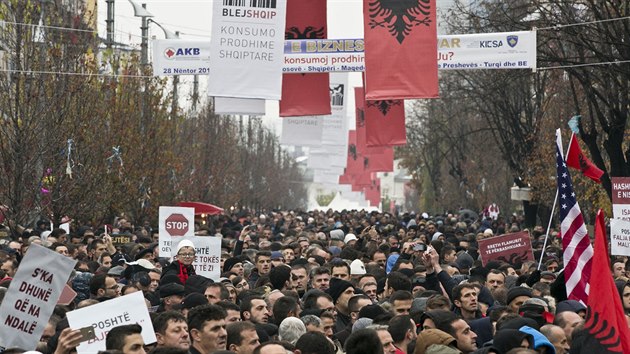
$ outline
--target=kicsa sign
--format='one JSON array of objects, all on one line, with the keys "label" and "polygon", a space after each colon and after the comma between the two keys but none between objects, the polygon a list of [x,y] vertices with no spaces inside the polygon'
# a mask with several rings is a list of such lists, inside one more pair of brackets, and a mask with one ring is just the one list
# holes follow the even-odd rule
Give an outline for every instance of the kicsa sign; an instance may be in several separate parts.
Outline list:
[{"label": "kicsa sign", "polygon": [[171,257],[171,241],[172,237],[194,236],[194,208],[176,207],[169,207],[163,206],[159,208],[159,257]]}]

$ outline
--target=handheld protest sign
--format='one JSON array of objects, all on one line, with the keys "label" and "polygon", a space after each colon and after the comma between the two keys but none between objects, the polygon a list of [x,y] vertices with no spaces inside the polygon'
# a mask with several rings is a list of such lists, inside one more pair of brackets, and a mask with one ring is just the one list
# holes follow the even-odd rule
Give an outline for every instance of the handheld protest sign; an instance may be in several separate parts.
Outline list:
[{"label": "handheld protest sign", "polygon": [[613,218],[618,219],[623,219],[630,222],[630,177],[612,177],[611,179],[612,184],[611,188],[612,190]]},{"label": "handheld protest sign", "polygon": [[615,255],[630,256],[630,222],[622,219],[610,219],[610,235],[611,251],[611,255]]},{"label": "handheld protest sign", "polygon": [[24,257],[0,307],[0,348],[19,347],[26,350],[34,350],[43,332],[73,269],[77,261],[36,244],[32,244]]},{"label": "handheld protest sign", "polygon": [[184,240],[189,240],[195,245],[195,259],[192,265],[194,266],[196,274],[212,279],[216,281],[220,278],[221,270],[220,264],[221,258],[221,238],[210,236],[194,236],[190,237],[172,238],[172,255],[174,258],[177,254],[178,243]]},{"label": "handheld protest sign", "polygon": [[501,261],[511,264],[521,263],[535,260],[533,255],[529,233],[525,231],[513,233],[483,239],[478,241],[479,247],[479,252],[484,266],[489,262],[494,260]]},{"label": "handheld protest sign", "polygon": [[194,236],[194,208],[176,207],[171,207],[161,206],[159,209],[159,257],[171,257],[171,238],[175,237]]},{"label": "handheld protest sign", "polygon": [[156,337],[145,300],[142,292],[135,292],[130,294],[105,301],[101,303],[76,310],[67,313],[67,318],[71,329],[80,329],[91,326],[94,330],[94,338],[83,342],[77,347],[78,354],[92,354],[106,349],[105,341],[108,332],[113,328],[122,325],[133,324],[138,323],[142,328],[142,336],[145,344],[155,343]]}]

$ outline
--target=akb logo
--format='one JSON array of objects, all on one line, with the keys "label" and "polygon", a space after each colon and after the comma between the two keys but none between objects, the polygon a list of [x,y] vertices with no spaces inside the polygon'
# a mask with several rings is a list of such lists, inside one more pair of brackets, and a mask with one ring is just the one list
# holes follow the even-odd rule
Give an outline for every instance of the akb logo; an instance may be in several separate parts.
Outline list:
[{"label": "akb logo", "polygon": [[200,55],[200,48],[180,48],[176,49],[172,48],[167,48],[164,52],[165,57],[168,59],[173,59],[174,57],[191,56],[196,56]]}]

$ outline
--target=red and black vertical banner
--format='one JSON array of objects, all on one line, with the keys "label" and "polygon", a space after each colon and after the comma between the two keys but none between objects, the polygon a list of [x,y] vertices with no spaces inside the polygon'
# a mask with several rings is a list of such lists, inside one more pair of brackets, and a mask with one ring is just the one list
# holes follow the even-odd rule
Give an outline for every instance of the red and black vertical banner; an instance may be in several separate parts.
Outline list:
[{"label": "red and black vertical banner", "polygon": [[405,117],[404,100],[379,100],[375,101],[365,101],[365,137],[367,148],[378,146],[394,146],[406,144],[406,132]]},{"label": "red and black vertical banner", "polygon": [[436,0],[417,0],[403,1],[381,0],[363,0],[366,77],[366,100],[385,100],[415,98],[433,98],[438,97],[437,35],[436,16]]},{"label": "red and black vertical banner", "polygon": [[[329,88],[329,73],[315,73],[313,74],[283,74],[282,89],[282,96],[280,102],[280,117],[315,115],[331,115],[331,108]],[[327,9],[326,0],[288,0],[285,35],[285,39],[322,39],[327,38]]]},{"label": "red and black vertical banner", "polygon": [[370,203],[371,207],[378,207],[380,203],[381,199],[381,184],[379,178],[374,178],[369,186],[365,187],[363,191],[364,191],[365,197]]},{"label": "red and black vertical banner", "polygon": [[[355,108],[356,142],[357,150],[361,155],[374,154],[380,154],[384,151],[382,147],[378,146],[370,147],[367,141],[368,132],[367,129],[367,117],[365,96],[363,87],[355,87]],[[373,132],[369,133],[373,135]]]}]

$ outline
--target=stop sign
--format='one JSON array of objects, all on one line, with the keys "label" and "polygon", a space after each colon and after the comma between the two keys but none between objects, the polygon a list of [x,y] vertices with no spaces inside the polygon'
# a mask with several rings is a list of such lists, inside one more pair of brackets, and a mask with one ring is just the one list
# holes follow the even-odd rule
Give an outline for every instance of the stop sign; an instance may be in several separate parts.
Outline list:
[{"label": "stop sign", "polygon": [[189,226],[189,221],[184,215],[177,213],[174,214],[172,214],[165,219],[165,229],[167,233],[171,236],[184,236],[188,232]]}]

